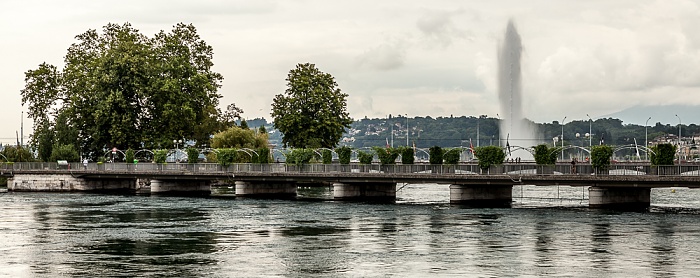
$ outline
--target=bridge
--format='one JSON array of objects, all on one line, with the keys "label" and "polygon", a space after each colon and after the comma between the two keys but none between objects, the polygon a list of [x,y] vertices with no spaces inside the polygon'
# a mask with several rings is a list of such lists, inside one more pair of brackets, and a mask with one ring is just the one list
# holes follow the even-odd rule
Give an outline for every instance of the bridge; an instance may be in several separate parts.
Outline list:
[{"label": "bridge", "polygon": [[419,164],[411,165],[309,164],[300,166],[281,164],[234,164],[226,166],[209,163],[188,164],[180,163],[161,164],[149,163],[138,164],[112,163],[99,164],[95,163],[16,163],[1,165],[0,173],[8,178],[8,191],[86,191],[119,190],[139,191],[149,189],[152,194],[172,193],[199,194],[209,194],[213,183],[224,181],[235,183],[236,197],[295,198],[298,186],[328,185],[333,187],[334,200],[349,200],[394,201],[397,183],[427,183],[450,184],[450,203],[480,206],[509,206],[512,201],[512,185],[564,186],[580,186],[589,187],[589,207],[603,207],[644,208],[650,206],[650,192],[651,188],[676,187],[700,188],[700,165],[691,164],[668,166],[652,166],[648,164],[613,164],[608,170],[595,172],[590,164],[576,164],[538,165],[530,163],[510,163],[494,166],[484,171],[474,164],[440,165]]}]

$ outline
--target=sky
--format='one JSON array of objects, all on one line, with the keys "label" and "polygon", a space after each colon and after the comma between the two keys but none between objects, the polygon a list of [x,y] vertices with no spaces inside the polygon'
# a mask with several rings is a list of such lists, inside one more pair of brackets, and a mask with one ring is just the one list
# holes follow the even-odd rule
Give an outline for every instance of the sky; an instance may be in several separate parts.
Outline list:
[{"label": "sky", "polygon": [[[243,109],[245,118],[270,117],[271,99],[285,91],[287,73],[299,63],[314,63],[321,70],[334,76],[341,90],[348,94],[347,109],[354,119],[384,117],[388,115],[429,116],[495,116],[500,110],[497,97],[497,52],[509,20],[513,20],[522,40],[523,111],[526,116],[536,122],[582,120],[609,115],[628,108],[676,105],[700,105],[700,2],[680,0],[560,1],[525,1],[389,0],[377,1],[355,0],[304,0],[94,1],[66,0],[62,1],[2,0],[0,6],[0,90],[2,104],[0,111],[0,143],[12,143],[20,130],[22,107],[20,91],[24,86],[24,73],[44,62],[63,68],[63,58],[74,37],[90,29],[99,30],[108,23],[129,23],[149,38],[161,30],[170,31],[178,22],[193,23],[200,35],[214,50],[214,71],[223,74],[221,109],[232,103]],[[24,119],[24,138],[31,133],[31,119]],[[684,124],[700,120],[680,115]]]}]

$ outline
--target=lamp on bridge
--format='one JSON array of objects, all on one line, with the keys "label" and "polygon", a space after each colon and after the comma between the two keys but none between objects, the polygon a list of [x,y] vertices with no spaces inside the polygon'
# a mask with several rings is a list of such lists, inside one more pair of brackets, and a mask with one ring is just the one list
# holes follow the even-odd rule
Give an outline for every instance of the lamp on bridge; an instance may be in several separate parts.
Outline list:
[{"label": "lamp on bridge", "polygon": [[173,140],[173,144],[175,145],[175,158],[174,156],[175,162],[179,162],[179,144],[182,144],[182,140]]}]

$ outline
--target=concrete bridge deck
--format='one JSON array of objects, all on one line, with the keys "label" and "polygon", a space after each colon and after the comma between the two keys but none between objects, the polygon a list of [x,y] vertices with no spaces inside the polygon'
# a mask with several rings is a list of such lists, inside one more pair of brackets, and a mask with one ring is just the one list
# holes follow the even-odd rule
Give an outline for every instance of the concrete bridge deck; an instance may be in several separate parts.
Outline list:
[{"label": "concrete bridge deck", "polygon": [[198,191],[209,192],[211,181],[227,180],[236,183],[236,196],[294,197],[299,183],[333,184],[335,199],[381,199],[394,200],[397,183],[433,183],[450,185],[450,202],[461,203],[509,204],[512,199],[512,185],[564,186],[589,186],[590,197],[589,205],[593,207],[617,205],[644,207],[650,204],[650,188],[677,187],[700,188],[700,165],[653,166],[641,164],[612,165],[609,170],[594,172],[590,165],[577,165],[575,169],[566,164],[544,166],[524,163],[499,165],[482,172],[475,164],[445,165],[362,165],[314,164],[299,166],[280,164],[237,164],[226,166],[215,164],[126,164],[122,163],[58,165],[54,163],[17,163],[2,165],[0,172],[9,178],[8,189],[19,191],[75,191],[126,188],[137,188],[144,180],[151,185],[150,192]]},{"label": "concrete bridge deck", "polygon": [[314,164],[299,166],[280,164],[237,164],[226,166],[215,164],[133,164],[117,163],[99,164],[93,163],[86,165],[76,163],[65,166],[59,166],[54,163],[16,163],[0,168],[0,173],[7,176],[31,174],[68,174],[77,178],[102,179],[134,179],[143,178],[163,180],[219,180],[224,179],[241,181],[260,182],[365,182],[420,183],[479,185],[516,185],[520,184],[545,186],[554,185],[582,186],[633,187],[656,188],[663,187],[683,187],[696,188],[700,187],[700,165],[661,166],[639,165],[612,165],[608,171],[603,173],[594,173],[590,165],[582,166],[573,174],[569,165],[544,166],[531,164],[507,164],[494,167],[487,172],[483,172],[474,164],[446,165],[362,165]]}]

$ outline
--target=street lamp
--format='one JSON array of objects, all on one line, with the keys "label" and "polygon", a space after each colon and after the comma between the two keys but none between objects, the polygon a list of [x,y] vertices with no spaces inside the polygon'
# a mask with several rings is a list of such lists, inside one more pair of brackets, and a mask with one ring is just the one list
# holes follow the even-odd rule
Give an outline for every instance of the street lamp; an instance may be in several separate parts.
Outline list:
[{"label": "street lamp", "polygon": [[561,153],[562,157],[562,162],[564,159],[564,124],[567,117],[565,116],[562,121],[561,126],[562,131],[561,136],[561,143],[562,149]]},{"label": "street lamp", "polygon": [[497,114],[498,122],[497,124],[498,128],[498,136],[499,134],[498,140],[498,144],[499,148],[501,146],[500,143],[501,139],[500,126],[500,116],[497,112],[496,116]]},{"label": "street lamp", "polygon": [[652,118],[651,116],[646,120],[645,125],[645,149],[646,147],[645,153],[646,159],[644,160],[648,160],[648,121]]},{"label": "street lamp", "polygon": [[480,120],[481,119],[489,117],[486,115],[479,115],[478,119],[477,120],[477,147],[481,146],[480,145],[480,132],[479,128]]},{"label": "street lamp", "polygon": [[675,115],[679,120],[679,125],[678,130],[679,128],[678,137],[678,145],[680,149],[681,135],[681,128],[682,122],[681,124],[681,119],[677,114]]},{"label": "street lamp", "polygon": [[681,155],[681,128],[682,122],[681,124],[681,119],[676,113],[675,115],[679,120],[679,125],[678,130],[679,128],[678,135],[678,151],[679,149],[678,158],[679,163],[680,165]]},{"label": "street lamp", "polygon": [[589,119],[589,134],[588,132],[589,136],[588,136],[589,138],[589,148],[592,148],[592,121],[591,117],[587,114],[586,114]]},{"label": "street lamp", "polygon": [[179,144],[183,143],[182,142],[182,140],[173,140],[173,144],[174,144],[176,149],[175,152],[175,157],[174,157],[176,162],[178,162],[179,158]]},{"label": "street lamp", "polygon": [[406,118],[406,127],[407,131],[406,140],[406,146],[409,146],[409,133],[408,118],[407,114],[405,114]]}]

